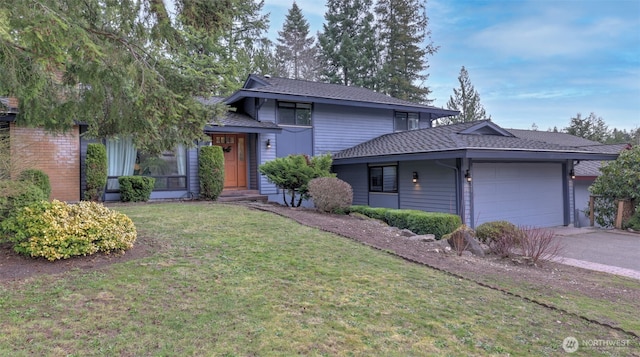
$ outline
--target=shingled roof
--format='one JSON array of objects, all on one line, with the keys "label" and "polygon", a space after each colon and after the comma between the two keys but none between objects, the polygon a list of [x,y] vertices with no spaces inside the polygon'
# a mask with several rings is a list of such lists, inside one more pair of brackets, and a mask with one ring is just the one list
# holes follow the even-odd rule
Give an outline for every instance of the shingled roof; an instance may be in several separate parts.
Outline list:
[{"label": "shingled roof", "polygon": [[[501,152],[500,158],[524,156],[520,153],[526,153],[532,158],[531,153],[545,153],[544,157],[558,159],[578,158],[611,159],[615,157],[605,152],[568,145],[558,144],[511,135],[505,135],[503,129],[488,120],[456,124],[425,129],[408,131],[384,135],[334,154],[335,161],[360,158],[383,157],[391,159],[398,155],[431,154],[449,152],[465,152],[465,154],[457,153],[454,157],[499,157],[492,153]],[[473,155],[468,153],[474,151]]]},{"label": "shingled roof", "polygon": [[412,102],[396,98],[364,88],[359,87],[276,77],[265,77],[251,74],[245,83],[244,87],[227,98],[225,102],[230,104],[247,97],[255,97],[290,100],[358,106],[379,107],[386,107],[394,109],[416,110],[433,114],[433,120],[440,117],[458,115],[457,111],[450,110]]},{"label": "shingled roof", "polygon": [[[245,114],[232,111],[228,111],[223,118],[214,118],[205,126],[204,131],[207,132],[249,132],[253,133],[264,132],[280,132],[282,129],[276,124],[272,122],[264,122],[258,121]],[[206,99],[200,98],[197,100],[206,105],[214,105],[223,102],[225,98],[219,97],[213,97]]]}]

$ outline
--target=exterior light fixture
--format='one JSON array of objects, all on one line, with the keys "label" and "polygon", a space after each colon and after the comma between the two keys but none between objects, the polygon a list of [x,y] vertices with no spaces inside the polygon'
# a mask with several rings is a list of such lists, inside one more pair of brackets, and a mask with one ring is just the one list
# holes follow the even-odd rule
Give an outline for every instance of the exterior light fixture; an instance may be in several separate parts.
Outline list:
[{"label": "exterior light fixture", "polygon": [[418,173],[414,171],[412,175],[412,181],[413,183],[417,183],[418,181]]},{"label": "exterior light fixture", "polygon": [[466,181],[470,183],[471,183],[472,179],[472,177],[470,173],[470,170],[467,169],[464,176],[465,176]]},{"label": "exterior light fixture", "polygon": [[267,139],[266,144],[266,148],[268,149],[272,148],[271,147],[270,139]]},{"label": "exterior light fixture", "polygon": [[574,169],[571,169],[570,171],[570,175],[571,179],[575,179],[576,177]]}]

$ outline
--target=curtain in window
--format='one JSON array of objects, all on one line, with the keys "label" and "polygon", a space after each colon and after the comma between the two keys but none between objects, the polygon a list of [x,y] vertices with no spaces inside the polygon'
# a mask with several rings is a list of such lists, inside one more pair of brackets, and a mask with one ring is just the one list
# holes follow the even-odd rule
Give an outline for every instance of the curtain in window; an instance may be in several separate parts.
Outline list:
[{"label": "curtain in window", "polygon": [[[116,177],[133,175],[137,151],[130,136],[125,138],[109,139],[106,144],[108,164],[108,176],[112,176]],[[115,180],[109,180],[107,186],[107,190],[114,190],[119,188],[118,182]]]},{"label": "curtain in window", "polygon": [[177,168],[178,175],[186,175],[186,150],[185,148],[182,144],[178,145],[178,146],[176,150]]}]

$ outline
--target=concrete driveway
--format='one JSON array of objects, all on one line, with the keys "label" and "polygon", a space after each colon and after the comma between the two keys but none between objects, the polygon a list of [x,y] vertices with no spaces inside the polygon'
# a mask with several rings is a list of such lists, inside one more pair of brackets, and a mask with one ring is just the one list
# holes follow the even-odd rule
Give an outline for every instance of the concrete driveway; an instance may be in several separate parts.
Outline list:
[{"label": "concrete driveway", "polygon": [[557,236],[565,247],[561,257],[556,261],[566,264],[635,278],[640,280],[640,234],[621,231],[596,228],[580,228],[558,227],[553,229]]}]

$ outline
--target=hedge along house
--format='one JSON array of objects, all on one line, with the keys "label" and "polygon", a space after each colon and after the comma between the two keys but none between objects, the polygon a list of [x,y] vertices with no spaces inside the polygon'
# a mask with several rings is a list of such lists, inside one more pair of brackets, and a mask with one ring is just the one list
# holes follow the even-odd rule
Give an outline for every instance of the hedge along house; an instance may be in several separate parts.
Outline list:
[{"label": "hedge along house", "polygon": [[618,156],[595,147],[586,148],[556,144],[524,138],[485,120],[383,135],[334,154],[334,170],[340,178],[350,183],[354,191],[354,204],[453,213],[461,216],[466,224],[473,227],[487,221],[504,220],[520,225],[543,227],[570,225],[574,223],[574,195],[572,185],[573,165],[579,160],[613,160]]},{"label": "hedge along house", "polygon": [[[11,177],[16,177],[23,170],[29,168],[40,169],[49,176],[51,185],[51,198],[64,201],[75,202],[80,200],[82,196],[80,187],[81,175],[81,162],[80,158],[81,146],[80,133],[82,129],[80,125],[75,125],[67,132],[63,134],[51,134],[40,128],[25,127],[16,125],[15,121],[18,114],[18,101],[14,98],[2,97],[0,101],[0,131],[5,136],[8,130],[9,140],[9,148]],[[2,156],[8,153],[0,153]]]}]

